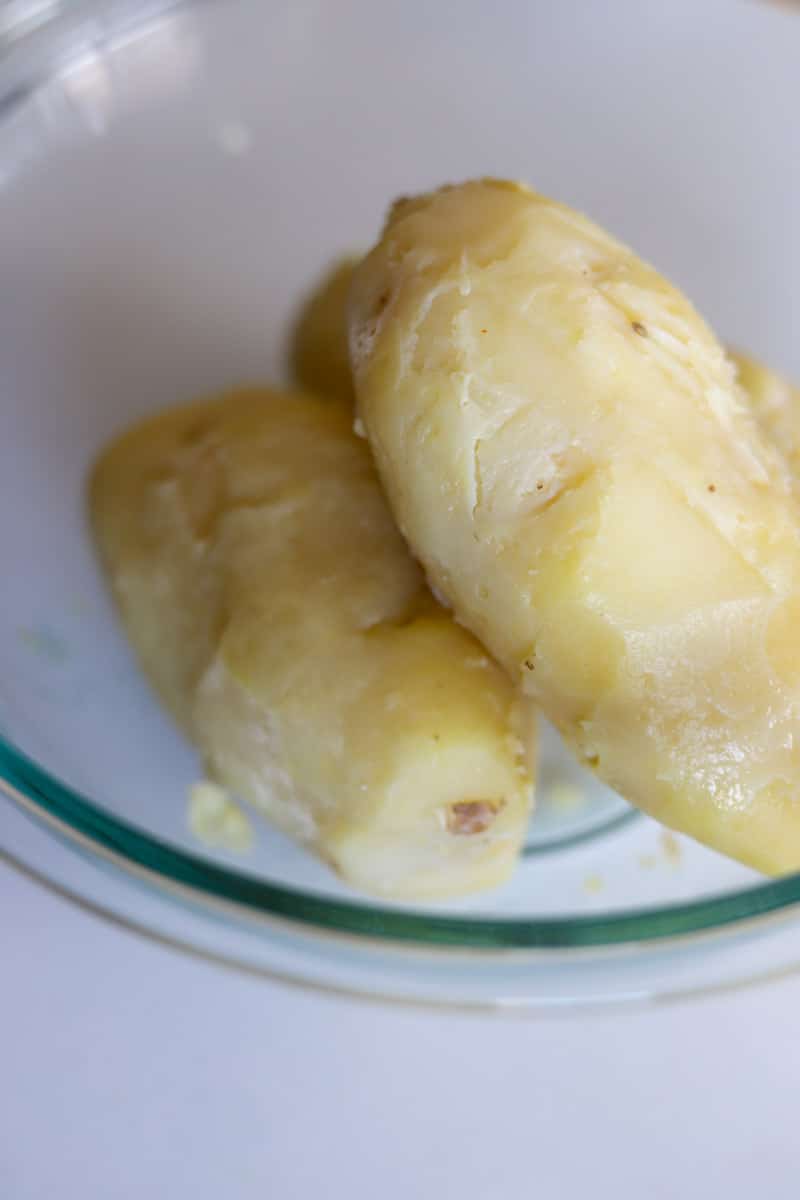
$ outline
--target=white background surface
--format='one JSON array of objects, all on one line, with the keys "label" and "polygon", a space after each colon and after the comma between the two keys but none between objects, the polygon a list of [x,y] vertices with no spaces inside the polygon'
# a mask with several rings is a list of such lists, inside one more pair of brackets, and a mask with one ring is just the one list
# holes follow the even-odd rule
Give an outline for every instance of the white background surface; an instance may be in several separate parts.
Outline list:
[{"label": "white background surface", "polygon": [[777,1200],[797,1196],[800,979],[678,1006],[565,1018],[497,1018],[405,1010],[336,999],[257,981],[177,955],[77,909],[5,866],[0,866],[0,1080],[0,1195],[3,1200],[135,1200],[148,1196],[185,1200],[275,1200],[456,1197],[479,1200],[534,1195],[547,1200],[757,1196]]},{"label": "white background surface", "polygon": [[[571,1018],[503,1019],[377,1007],[270,985],[170,953],[71,906],[0,865],[0,1200],[307,1200],[418,1200],[615,1199],[797,1197],[800,979],[690,1004]],[[570,5],[593,23],[582,41],[602,68],[596,80],[565,24],[563,37],[571,55],[549,56],[545,35],[509,36],[509,11],[475,2],[470,35],[459,41],[445,7],[429,6],[437,37],[456,55],[464,92],[445,95],[437,41],[426,56],[410,53],[417,27],[411,17],[392,72],[376,58],[369,104],[351,100],[359,123],[338,119],[342,139],[355,129],[362,153],[348,172],[328,112],[313,94],[322,164],[330,165],[334,212],[348,215],[317,229],[318,195],[291,184],[273,235],[276,247],[294,225],[297,193],[308,195],[313,227],[296,268],[312,275],[327,252],[356,242],[391,192],[481,169],[534,175],[539,184],[585,206],[675,273],[723,332],[791,371],[797,370],[796,272],[786,269],[796,246],[797,157],[783,129],[795,108],[797,54],[787,15],[771,11],[769,37],[754,6],[709,1],[700,30],[697,0],[642,6],[632,2],[616,5]],[[523,61],[529,106],[512,108],[519,90],[505,64],[488,90],[477,87],[472,66],[488,39],[505,28],[509,49],[493,62]],[[338,6],[309,75],[323,97],[335,94],[336,50],[348,37]],[[163,362],[134,349],[123,360],[132,390],[163,374]],[[644,19],[654,48],[646,67],[650,87],[630,91]],[[29,214],[35,245],[42,241],[47,203],[64,210],[64,191],[54,187]],[[252,44],[253,101],[266,126],[262,45]],[[251,274],[231,257],[232,278],[263,275],[245,232],[240,235]],[[407,133],[387,143],[381,97]],[[230,161],[237,197],[252,194],[237,181],[258,155]],[[223,328],[238,369],[247,339]],[[202,355],[186,359],[206,388],[212,376]],[[287,294],[293,294],[297,244],[285,257]],[[446,107],[433,135],[423,138],[435,100]],[[769,213],[768,233],[754,255],[758,213]],[[671,181],[701,172],[702,187],[675,188]],[[635,163],[624,186],[617,186],[613,164]],[[413,108],[400,84],[413,74],[418,90]],[[258,325],[251,342],[261,350],[261,309],[247,303]],[[121,369],[116,345],[108,360],[115,384]],[[593,138],[584,137],[584,111],[592,106]],[[494,108],[504,103],[508,120],[498,127]],[[4,361],[19,362],[20,338]],[[284,5],[288,14],[324,6]],[[385,173],[368,185],[376,161]],[[280,143],[291,163],[292,138]],[[285,282],[278,266],[270,286]]]}]

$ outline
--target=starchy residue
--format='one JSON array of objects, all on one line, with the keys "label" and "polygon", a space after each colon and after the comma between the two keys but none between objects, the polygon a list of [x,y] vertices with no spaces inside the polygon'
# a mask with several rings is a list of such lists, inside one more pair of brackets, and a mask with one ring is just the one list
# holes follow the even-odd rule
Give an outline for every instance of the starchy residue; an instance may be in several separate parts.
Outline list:
[{"label": "starchy residue", "polygon": [[585,891],[590,894],[596,894],[602,891],[605,885],[603,877],[597,874],[590,874],[584,879],[583,886]]},{"label": "starchy residue", "polygon": [[191,831],[198,839],[213,848],[244,852],[252,848],[253,832],[249,819],[224,788],[207,780],[201,780],[192,785],[189,791],[188,819]]},{"label": "starchy residue", "polygon": [[587,800],[587,796],[585,792],[580,786],[565,779],[561,779],[554,782],[547,787],[544,793],[544,802],[549,806],[563,812],[573,811],[584,806]]},{"label": "starchy residue", "polygon": [[670,864],[676,866],[680,863],[682,856],[682,848],[678,839],[675,834],[668,830],[664,830],[660,835],[660,843],[663,855]]}]

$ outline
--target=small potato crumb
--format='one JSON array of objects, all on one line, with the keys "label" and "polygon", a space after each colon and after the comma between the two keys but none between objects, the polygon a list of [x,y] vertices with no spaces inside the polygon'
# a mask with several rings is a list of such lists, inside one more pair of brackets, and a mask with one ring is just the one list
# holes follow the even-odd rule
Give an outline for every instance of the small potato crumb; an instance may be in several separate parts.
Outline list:
[{"label": "small potato crumb", "polygon": [[544,794],[544,803],[563,812],[573,811],[586,805],[587,796],[583,789],[570,781],[563,779],[555,782],[548,787]]},{"label": "small potato crumb", "polygon": [[585,878],[583,885],[585,892],[592,894],[596,894],[602,891],[605,885],[602,876],[595,874],[591,874]]},{"label": "small potato crumb", "polygon": [[192,785],[189,791],[189,805],[188,816],[190,829],[197,838],[209,846],[243,853],[252,847],[253,837],[252,826],[246,815],[223,788],[207,780],[202,780]]},{"label": "small potato crumb", "polygon": [[680,863],[682,856],[682,848],[678,839],[675,834],[668,830],[664,830],[660,836],[660,842],[662,851],[665,858],[671,865],[676,866]]}]

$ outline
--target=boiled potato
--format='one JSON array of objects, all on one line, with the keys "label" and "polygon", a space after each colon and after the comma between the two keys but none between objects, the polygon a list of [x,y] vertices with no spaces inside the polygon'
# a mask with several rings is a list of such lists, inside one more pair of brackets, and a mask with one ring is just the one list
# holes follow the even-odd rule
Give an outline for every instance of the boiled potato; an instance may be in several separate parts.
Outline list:
[{"label": "boiled potato", "polygon": [[740,352],[731,351],[730,355],[737,369],[738,379],[748,399],[752,405],[757,420],[769,437],[774,441],[786,458],[795,478],[796,484],[800,487],[800,390],[781,375],[753,358]]},{"label": "boiled potato", "polygon": [[253,391],[170,411],[134,428],[103,454],[91,481],[90,505],[97,539],[127,631],[146,672],[173,713],[204,753],[210,776],[254,803],[278,825],[328,859],[352,885],[377,894],[410,898],[442,897],[495,885],[511,871],[524,836],[532,790],[525,749],[527,709],[480,644],[433,601],[389,514],[366,445],[352,434],[350,412],[307,396]]},{"label": "boiled potato", "polygon": [[[298,384],[352,406],[354,397],[347,341],[346,307],[353,275],[359,260],[355,255],[341,258],[327,270],[302,307],[292,333],[290,352],[290,368]],[[796,484],[800,488],[800,391],[780,375],[756,360],[740,352],[730,350],[729,355],[737,369],[738,378],[760,424],[788,457],[795,476]],[[538,741],[538,730],[535,723],[531,723],[532,736]]]},{"label": "boiled potato", "polygon": [[315,394],[346,402],[352,406],[354,400],[353,385],[348,350],[346,307],[350,284],[357,259],[353,257],[344,257],[331,267],[303,305],[291,334],[290,343],[290,369],[293,377],[301,387]]},{"label": "boiled potato", "polygon": [[667,824],[768,873],[800,869],[800,519],[786,462],[758,428],[721,346],[685,298],[650,267],[586,218],[517,184],[484,179],[395,204],[379,243],[356,271],[350,302],[350,341],[359,407],[397,522],[437,590],[558,727],[580,757],[620,793]]}]

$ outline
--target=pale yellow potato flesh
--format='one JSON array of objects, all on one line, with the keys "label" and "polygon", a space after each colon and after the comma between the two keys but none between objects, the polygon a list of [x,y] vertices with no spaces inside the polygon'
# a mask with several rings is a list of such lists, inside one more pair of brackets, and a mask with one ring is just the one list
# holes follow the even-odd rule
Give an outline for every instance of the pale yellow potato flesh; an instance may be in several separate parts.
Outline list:
[{"label": "pale yellow potato flesh", "polygon": [[751,356],[732,349],[729,354],[737,370],[738,380],[753,408],[757,421],[785,456],[794,475],[796,486],[800,487],[800,389],[779,373],[766,366]]},{"label": "pale yellow potato flesh", "polygon": [[397,522],[436,589],[562,732],[580,758],[623,795],[667,824],[768,873],[800,869],[800,518],[786,461],[759,429],[723,349],[686,299],[651,268],[586,218],[517,184],[487,180],[450,188],[395,205],[379,243],[356,271],[350,302],[350,340],[358,404]]},{"label": "pale yellow potato flesh", "polygon": [[[322,277],[301,308],[290,339],[289,368],[294,382],[301,388],[345,406],[352,412],[356,401],[349,355],[347,320],[347,301],[352,280],[359,258],[351,255],[341,257]],[[529,743],[528,758],[534,764],[539,758],[539,726],[533,706],[528,702],[525,724]],[[363,437],[363,430],[357,416],[353,427]]]},{"label": "pale yellow potato flesh", "polygon": [[290,336],[289,357],[290,370],[293,378],[301,388],[314,394],[342,401],[352,406],[354,402],[354,391],[348,349],[347,320],[347,298],[357,257],[342,257],[326,272],[302,306]]},{"label": "pale yellow potato flesh", "polygon": [[[356,256],[343,256],[324,273],[302,306],[292,332],[290,344],[290,369],[297,385],[351,406],[355,400],[349,356],[346,309],[352,278],[359,260]],[[751,356],[729,348],[728,355],[736,368],[738,380],[753,408],[757,421],[788,459],[795,478],[796,487],[800,487],[800,390],[781,375]]]},{"label": "pale yellow potato flesh", "polygon": [[416,899],[447,897],[496,885],[512,871],[525,835],[532,792],[525,745],[527,707],[481,645],[432,599],[391,518],[366,445],[351,433],[352,415],[342,407],[297,394],[252,391],[180,408],[152,418],[125,434],[102,455],[91,480],[90,501],[94,529],[126,630],[151,682],[205,757],[209,775],[259,807],[275,823],[325,858],[355,887],[382,896]]}]

